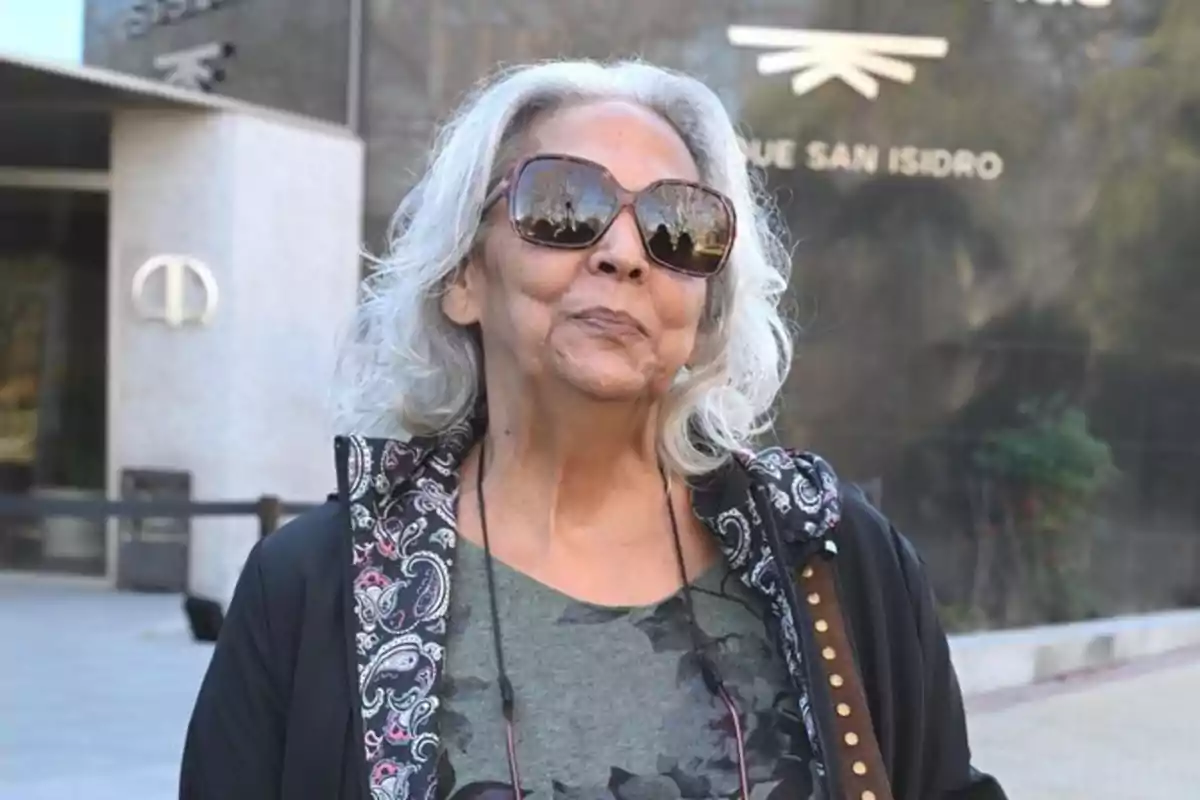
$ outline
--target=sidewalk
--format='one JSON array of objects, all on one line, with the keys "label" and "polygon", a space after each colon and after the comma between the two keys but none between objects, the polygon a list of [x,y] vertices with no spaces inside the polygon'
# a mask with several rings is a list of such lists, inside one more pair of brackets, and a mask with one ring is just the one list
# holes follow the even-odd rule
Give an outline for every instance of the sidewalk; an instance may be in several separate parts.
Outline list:
[{"label": "sidewalk", "polygon": [[1200,729],[1200,651],[1192,650],[1090,676],[1074,678],[1062,683],[970,699],[968,709],[975,763],[1001,780],[1011,800],[1181,800],[1200,796],[1200,759],[1196,758]]},{"label": "sidewalk", "polygon": [[68,797],[86,797],[90,800],[169,800],[177,796],[177,775],[184,730],[211,648],[189,642],[177,596],[119,594],[88,580],[0,574],[0,638],[5,654],[0,660],[0,800],[55,800]]}]

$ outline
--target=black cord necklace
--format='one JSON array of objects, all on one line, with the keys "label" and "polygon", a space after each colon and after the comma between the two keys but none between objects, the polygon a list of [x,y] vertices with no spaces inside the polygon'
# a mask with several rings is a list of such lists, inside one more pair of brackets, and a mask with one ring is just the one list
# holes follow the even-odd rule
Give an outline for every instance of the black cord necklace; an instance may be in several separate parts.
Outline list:
[{"label": "black cord necklace", "polygon": [[506,727],[507,751],[510,773],[515,800],[523,800],[524,794],[521,785],[518,763],[516,757],[516,746],[514,720],[515,694],[506,670],[502,645],[497,597],[495,588],[494,567],[488,530],[484,494],[484,479],[486,452],[486,438],[482,438],[480,444],[476,484],[478,512],[485,553],[485,564],[493,641],[498,673],[498,684],[501,697],[501,705]]},{"label": "black cord necklace", "polygon": [[[707,690],[723,702],[732,720],[736,739],[739,780],[742,800],[749,800],[750,790],[740,715],[737,706],[721,678],[704,645],[704,635],[697,623],[676,514],[670,491],[670,480],[660,465],[659,470],[673,537],[674,547],[682,585],[681,591],[692,644],[692,655],[697,663]],[[515,800],[524,798],[516,752],[515,721],[515,693],[505,666],[493,563],[487,521],[484,493],[484,480],[486,453],[486,437],[480,440],[476,482],[476,488],[479,522],[483,541],[493,643],[495,652],[502,713],[506,724],[507,756]]]}]

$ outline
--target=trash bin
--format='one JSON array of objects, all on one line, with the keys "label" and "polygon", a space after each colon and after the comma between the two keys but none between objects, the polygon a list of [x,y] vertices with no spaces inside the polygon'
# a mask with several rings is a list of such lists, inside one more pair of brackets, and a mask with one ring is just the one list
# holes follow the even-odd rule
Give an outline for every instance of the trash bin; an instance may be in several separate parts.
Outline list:
[{"label": "trash bin", "polygon": [[[191,524],[190,517],[173,518],[165,517],[132,518],[122,515],[119,525],[116,573],[117,588],[123,590],[172,593],[183,593],[187,590]],[[165,501],[188,502],[191,498],[191,474],[185,471],[145,469],[124,469],[121,473],[121,499],[129,501]]]}]

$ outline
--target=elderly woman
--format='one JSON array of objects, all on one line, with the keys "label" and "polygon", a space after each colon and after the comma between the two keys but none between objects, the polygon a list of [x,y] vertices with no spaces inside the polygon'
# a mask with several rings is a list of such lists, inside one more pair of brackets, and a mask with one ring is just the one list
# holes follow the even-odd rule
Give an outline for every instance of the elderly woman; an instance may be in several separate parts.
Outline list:
[{"label": "elderly woman", "polygon": [[961,696],[920,559],[896,530],[815,456],[776,448],[754,452],[792,357],[789,330],[778,309],[789,261],[755,196],[731,121],[715,94],[695,80],[640,63],[558,62],[510,71],[474,94],[441,135],[430,168],[400,206],[392,252],[370,279],[345,376],[347,428],[381,437],[349,436],[335,442],[338,491],[325,506],[287,525],[250,552],[195,707],[183,760],[181,797],[207,800],[511,798],[830,798],[928,800],[1003,797],[995,782],[971,769]]}]

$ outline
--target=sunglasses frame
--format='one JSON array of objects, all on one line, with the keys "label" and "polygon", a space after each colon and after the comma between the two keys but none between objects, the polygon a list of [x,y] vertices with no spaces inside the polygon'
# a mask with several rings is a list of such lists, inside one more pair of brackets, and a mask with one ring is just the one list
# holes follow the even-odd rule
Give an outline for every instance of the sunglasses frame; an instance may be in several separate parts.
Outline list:
[{"label": "sunglasses frame", "polygon": [[[513,166],[485,198],[481,213],[486,215],[500,199],[504,199],[508,207],[507,217],[512,228],[521,239],[532,244],[555,249],[580,250],[591,248],[599,242],[626,208],[631,209],[647,258],[663,268],[680,274],[707,279],[717,277],[727,266],[737,234],[737,216],[732,201],[716,189],[698,182],[679,179],[660,179],[637,191],[626,189],[604,165],[586,159],[566,154],[540,153],[522,159]],[[514,195],[524,170],[536,161],[553,161],[573,163],[597,170],[610,184],[616,194],[617,208],[592,241],[580,244],[550,243],[528,235],[521,230],[515,212]],[[636,202],[642,196],[664,185],[685,187],[698,190],[714,198],[721,204],[728,216],[730,229],[729,245],[715,268],[707,272],[688,270],[661,260],[651,252],[648,236],[637,213]]]}]

